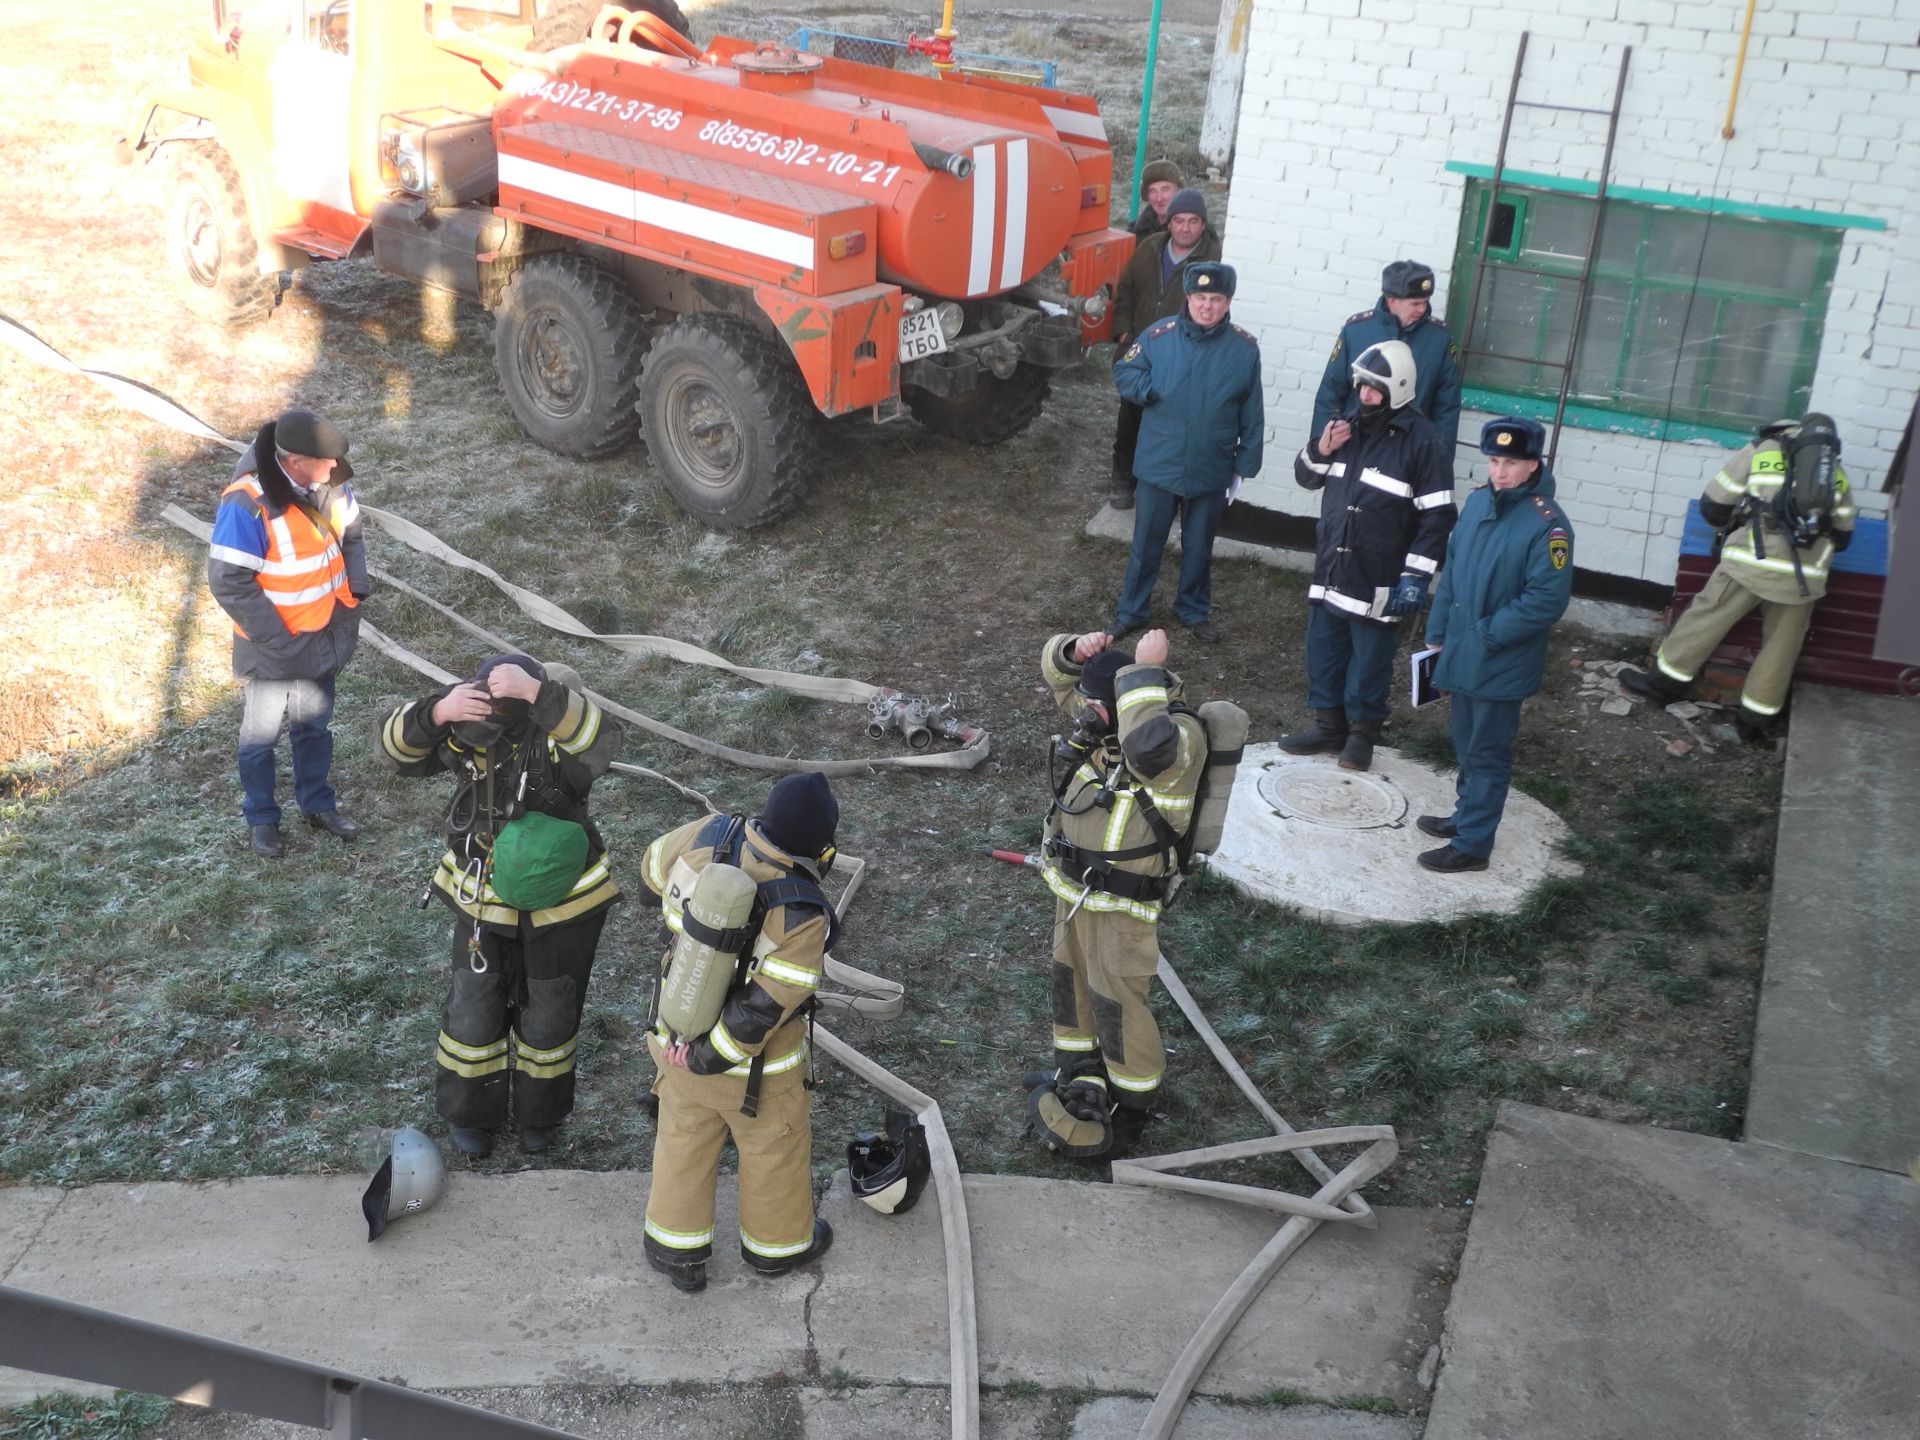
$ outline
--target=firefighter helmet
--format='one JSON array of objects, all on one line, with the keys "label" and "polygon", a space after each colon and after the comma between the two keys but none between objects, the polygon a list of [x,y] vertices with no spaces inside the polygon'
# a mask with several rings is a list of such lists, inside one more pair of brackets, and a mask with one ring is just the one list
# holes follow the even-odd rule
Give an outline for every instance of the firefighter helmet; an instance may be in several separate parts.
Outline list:
[{"label": "firefighter helmet", "polygon": [[433,1141],[419,1129],[409,1126],[384,1134],[384,1156],[363,1197],[362,1208],[369,1227],[369,1241],[377,1239],[392,1220],[421,1212],[436,1203],[445,1189],[445,1169],[443,1160]]},{"label": "firefighter helmet", "polygon": [[886,1116],[884,1132],[862,1132],[846,1147],[852,1194],[883,1214],[901,1214],[913,1208],[931,1175],[931,1160],[924,1127],[905,1112],[890,1109]]},{"label": "firefighter helmet", "polygon": [[1398,411],[1414,400],[1416,380],[1416,364],[1410,347],[1403,341],[1389,340],[1370,345],[1351,365],[1351,378],[1356,387],[1364,383],[1382,391],[1386,396],[1389,409]]}]

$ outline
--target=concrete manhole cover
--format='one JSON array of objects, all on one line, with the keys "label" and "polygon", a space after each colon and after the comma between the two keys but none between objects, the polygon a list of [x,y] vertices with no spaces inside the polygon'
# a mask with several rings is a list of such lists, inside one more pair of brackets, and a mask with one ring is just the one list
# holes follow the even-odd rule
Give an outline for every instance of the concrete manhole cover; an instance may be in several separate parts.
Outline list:
[{"label": "concrete manhole cover", "polygon": [[1397,825],[1408,813],[1408,800],[1391,781],[1372,773],[1342,770],[1322,763],[1281,763],[1266,765],[1258,781],[1258,793],[1281,818],[1339,830],[1365,830]]}]

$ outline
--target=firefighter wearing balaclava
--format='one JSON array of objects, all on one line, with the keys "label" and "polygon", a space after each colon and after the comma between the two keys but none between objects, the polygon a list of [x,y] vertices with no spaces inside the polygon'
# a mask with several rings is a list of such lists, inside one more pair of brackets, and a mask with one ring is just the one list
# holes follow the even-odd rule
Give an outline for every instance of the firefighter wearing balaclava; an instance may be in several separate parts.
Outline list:
[{"label": "firefighter wearing balaclava", "polygon": [[1053,636],[1041,654],[1042,675],[1073,725],[1056,743],[1052,765],[1053,801],[1045,824],[1044,879],[1056,898],[1052,970],[1054,1071],[1027,1075],[1029,1109],[1041,1144],[1073,1159],[1117,1158],[1137,1141],[1165,1072],[1165,1054],[1147,996],[1159,959],[1159,921],[1177,865],[1176,843],[1193,821],[1194,798],[1209,759],[1206,730],[1195,714],[1169,709],[1180,698],[1179,680],[1167,669],[1168,635],[1158,628],[1143,634],[1132,654],[1116,649],[1107,631]]},{"label": "firefighter wearing balaclava", "polygon": [[1407,344],[1393,339],[1375,344],[1353,361],[1353,393],[1347,407],[1313,435],[1294,461],[1297,484],[1323,493],[1309,595],[1306,653],[1312,728],[1282,736],[1279,745],[1290,754],[1338,753],[1340,768],[1366,771],[1388,713],[1401,621],[1422,609],[1456,517],[1451,469],[1430,424],[1414,403],[1416,388],[1415,360]]},{"label": "firefighter wearing balaclava", "polygon": [[512,1119],[524,1153],[546,1152],[573,1107],[579,1022],[597,945],[609,908],[621,898],[601,836],[588,813],[588,793],[618,752],[623,731],[586,694],[578,675],[565,665],[546,668],[525,655],[499,655],[483,661],[471,678],[396,708],[379,726],[379,755],[389,769],[418,778],[452,772],[458,781],[445,818],[446,847],[428,887],[454,912],[451,965],[437,1048],[436,1102],[457,1150],[477,1158],[491,1154],[495,1132]]},{"label": "firefighter wearing balaclava", "polygon": [[1851,542],[1856,515],[1848,480],[1839,465],[1841,445],[1833,420],[1815,412],[1800,421],[1782,420],[1764,427],[1756,441],[1727,460],[1710,481],[1700,502],[1700,517],[1720,535],[1719,563],[1658,649],[1652,668],[1622,670],[1617,678],[1625,687],[1663,706],[1680,699],[1729,630],[1758,605],[1763,615],[1763,638],[1742,690],[1735,728],[1750,743],[1770,742],[1775,719],[1786,703],[1797,658],[1810,626],[1814,605],[1825,593],[1833,558]]},{"label": "firefighter wearing balaclava", "polygon": [[643,1245],[650,1265],[688,1294],[704,1290],[715,1231],[715,1188],[719,1156],[730,1135],[738,1157],[738,1224],[741,1259],[752,1273],[779,1276],[823,1256],[833,1241],[832,1227],[813,1212],[807,1018],[834,939],[834,911],[818,884],[832,866],[840,808],[827,781],[819,774],[798,774],[776,782],[756,818],[720,815],[692,822],[654,841],[645,854],[642,878],[659,898],[669,932],[682,936],[700,873],[716,863],[737,866],[757,886],[733,981],[710,1028],[695,1036],[675,1033],[662,1015],[647,1041],[657,1072],[658,1119]]}]

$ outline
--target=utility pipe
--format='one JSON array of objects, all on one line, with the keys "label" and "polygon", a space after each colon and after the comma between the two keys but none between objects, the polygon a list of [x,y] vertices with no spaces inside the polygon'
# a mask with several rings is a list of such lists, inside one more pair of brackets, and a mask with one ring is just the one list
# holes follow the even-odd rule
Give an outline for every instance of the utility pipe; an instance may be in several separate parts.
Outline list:
[{"label": "utility pipe", "polygon": [[1148,142],[1148,130],[1157,59],[1163,0],[1154,0],[1151,13],[1149,40],[1143,79],[1143,89],[1131,186],[1132,202],[1127,219],[1129,224],[1138,213],[1141,202],[1141,182],[1145,162],[1144,157]]},{"label": "utility pipe", "polygon": [[1755,9],[1755,0],[1747,0],[1745,16],[1739,42],[1731,85],[1726,119],[1721,133],[1724,141],[1735,137],[1734,116]]}]

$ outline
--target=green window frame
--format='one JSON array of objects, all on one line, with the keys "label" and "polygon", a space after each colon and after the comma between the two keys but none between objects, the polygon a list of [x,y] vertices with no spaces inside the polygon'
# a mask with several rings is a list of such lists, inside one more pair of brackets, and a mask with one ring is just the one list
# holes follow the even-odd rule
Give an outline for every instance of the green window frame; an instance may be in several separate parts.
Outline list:
[{"label": "green window frame", "polygon": [[[1806,412],[1843,236],[1839,227],[1703,210],[1694,205],[1651,203],[1608,195],[1566,407],[1568,424],[1670,438],[1707,438],[1738,445],[1769,420]],[[1596,199],[1590,194],[1502,183],[1470,352],[1463,352],[1468,405],[1551,416],[1562,382],[1557,362],[1565,358]],[[1467,179],[1446,319],[1463,341],[1474,267],[1494,188],[1486,178]]]}]

